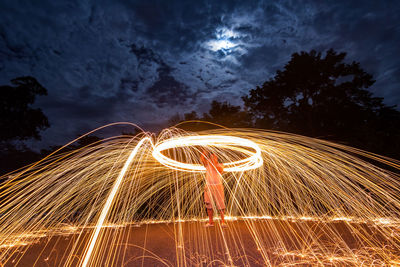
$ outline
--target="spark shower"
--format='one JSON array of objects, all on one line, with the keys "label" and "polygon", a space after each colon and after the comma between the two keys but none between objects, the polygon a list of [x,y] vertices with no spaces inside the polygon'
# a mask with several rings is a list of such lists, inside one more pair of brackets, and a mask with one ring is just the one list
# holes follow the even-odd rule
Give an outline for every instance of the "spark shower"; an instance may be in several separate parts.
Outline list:
[{"label": "spark shower", "polygon": [[[331,142],[286,133],[251,129],[220,129],[191,133],[173,127],[163,130],[158,136],[148,133],[141,133],[135,136],[115,136],[73,151],[57,151],[38,162],[2,177],[4,182],[0,186],[0,264],[5,265],[22,265],[26,257],[34,258],[36,265],[40,266],[44,249],[52,238],[66,235],[71,237],[60,254],[50,266],[115,266],[143,260],[144,256],[127,260],[127,251],[134,246],[152,255],[152,259],[165,266],[241,265],[282,266],[305,264],[328,265],[400,265],[400,192],[399,161]],[[208,231],[201,227],[206,215],[202,198],[204,185],[204,167],[200,164],[199,151],[203,148],[213,151],[224,165],[225,173],[223,177],[229,226],[225,230],[216,225],[218,239],[224,251],[221,255],[212,250]],[[155,224],[173,224],[175,245],[169,249],[174,254],[173,261],[157,256],[157,251],[147,251],[146,246],[134,244],[128,236],[143,226]],[[246,240],[240,232],[248,231],[250,241]],[[255,253],[248,252],[249,241],[254,247]],[[52,244],[54,250],[61,251],[57,244]],[[198,227],[188,226],[191,222]]]}]

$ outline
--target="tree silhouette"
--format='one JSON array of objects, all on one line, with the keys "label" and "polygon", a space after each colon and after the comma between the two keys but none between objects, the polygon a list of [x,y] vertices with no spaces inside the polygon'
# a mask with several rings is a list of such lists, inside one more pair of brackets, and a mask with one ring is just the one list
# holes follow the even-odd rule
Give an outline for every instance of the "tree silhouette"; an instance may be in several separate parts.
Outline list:
[{"label": "tree silhouette", "polygon": [[[310,136],[345,141],[350,144],[379,152],[387,152],[387,149],[383,149],[383,142],[391,142],[400,136],[400,113],[393,107],[384,106],[382,98],[374,97],[366,89],[375,83],[370,74],[366,73],[356,61],[349,64],[343,62],[347,53],[338,53],[331,49],[327,51],[325,56],[313,50],[309,53],[303,52],[293,54],[290,61],[286,64],[283,71],[277,71],[275,77],[266,82],[260,87],[250,90],[249,95],[243,97],[245,106],[251,114],[257,127],[287,131]],[[397,142],[395,142],[394,146],[398,148]],[[392,146],[392,152],[397,154]]]},{"label": "tree silhouette", "polygon": [[0,174],[9,172],[25,165],[31,163],[40,159],[40,155],[30,149],[21,141],[29,139],[40,139],[40,131],[49,127],[48,119],[39,108],[31,108],[37,95],[48,95],[46,90],[34,77],[19,77],[10,81],[14,86],[5,85],[0,87],[0,168]]},{"label": "tree silhouette", "polygon": [[32,108],[31,106],[34,102],[37,95],[47,95],[47,91],[35,78],[27,76],[28,77],[21,77],[11,80],[11,83],[15,86],[7,86],[9,85],[0,86],[0,137],[0,141],[24,140],[32,138],[36,139],[40,139],[39,131],[49,127],[48,119],[39,108]]},{"label": "tree silhouette", "polygon": [[223,125],[224,126],[232,128],[236,128],[251,127],[251,118],[247,112],[242,110],[240,106],[236,106],[232,105],[227,102],[219,102],[214,100],[211,104],[211,107],[208,113],[204,113],[202,119],[208,121]]},{"label": "tree silhouette", "polygon": [[[221,102],[214,100],[211,104],[210,110],[201,117],[194,111],[184,114],[184,119],[182,120],[179,114],[174,115],[169,121],[170,123],[173,117],[173,125],[179,122],[186,121],[205,121],[210,122],[231,128],[245,128],[252,127],[252,123],[250,114],[244,110],[239,106],[232,105],[226,101]],[[179,128],[190,131],[199,131],[217,128],[220,128],[216,126],[211,124],[207,124],[199,122],[192,122],[189,124],[185,124],[179,125]]]},{"label": "tree silhouette", "polygon": [[185,113],[184,116],[184,120],[187,121],[194,120],[198,120],[200,119],[195,111],[193,111],[189,113]]}]

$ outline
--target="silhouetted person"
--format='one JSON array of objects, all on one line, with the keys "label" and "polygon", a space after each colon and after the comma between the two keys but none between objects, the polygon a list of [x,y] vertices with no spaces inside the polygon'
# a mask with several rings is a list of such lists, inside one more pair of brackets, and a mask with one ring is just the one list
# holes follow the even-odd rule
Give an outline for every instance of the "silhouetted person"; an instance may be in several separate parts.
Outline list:
[{"label": "silhouetted person", "polygon": [[207,211],[209,217],[209,221],[206,225],[206,227],[213,226],[214,224],[213,217],[213,213],[214,208],[218,210],[221,216],[221,225],[226,226],[224,218],[225,202],[224,192],[224,188],[222,183],[222,179],[223,165],[219,163],[216,155],[208,152],[204,150],[201,154],[201,161],[206,169],[206,180],[204,196],[204,200]]}]

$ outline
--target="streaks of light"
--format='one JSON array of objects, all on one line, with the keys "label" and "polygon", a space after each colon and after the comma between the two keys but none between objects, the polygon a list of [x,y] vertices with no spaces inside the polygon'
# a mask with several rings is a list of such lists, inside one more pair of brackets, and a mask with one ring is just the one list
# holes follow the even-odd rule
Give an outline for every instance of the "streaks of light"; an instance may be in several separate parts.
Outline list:
[{"label": "streaks of light", "polygon": [[[190,164],[176,161],[162,154],[161,152],[168,149],[182,147],[198,146],[209,147],[217,147],[234,150],[250,155],[249,157],[244,159],[238,160],[234,162],[223,163],[224,167],[224,172],[237,172],[244,171],[261,167],[263,163],[261,155],[261,150],[257,144],[250,140],[232,136],[204,135],[202,136],[187,136],[169,139],[159,144],[154,148],[153,155],[160,163],[170,168],[182,171],[199,172],[205,172],[205,166],[198,164]],[[248,149],[254,149],[254,152]]]},{"label": "streaks of light", "polygon": [[[222,129],[191,133],[170,127],[156,137],[145,133],[134,136],[115,136],[77,150],[56,153],[35,164],[1,177],[4,182],[0,184],[0,263],[18,262],[36,241],[70,232],[74,233],[68,253],[60,259],[66,267],[79,264],[116,266],[119,251],[126,249],[122,246],[105,247],[104,244],[126,244],[128,237],[122,234],[123,226],[173,222],[174,227],[190,222],[203,220],[206,215],[202,198],[205,174],[199,158],[199,148],[204,147],[217,155],[227,171],[223,177],[226,198],[227,216],[233,224],[241,219],[249,231],[263,265],[295,265],[307,262],[318,264],[343,264],[357,266],[374,262],[388,265],[400,262],[400,211],[400,190],[399,161],[331,142],[291,134],[253,129],[241,130]],[[245,254],[246,242],[230,227],[220,234],[224,241],[222,258],[214,254],[207,234],[202,230],[187,232],[175,229],[175,251],[180,261],[170,265],[191,265],[191,259],[188,255],[214,260],[227,265],[240,258],[239,265],[249,265],[253,256]],[[192,237],[194,252],[184,242],[185,234]],[[347,243],[350,238],[357,246]]]}]

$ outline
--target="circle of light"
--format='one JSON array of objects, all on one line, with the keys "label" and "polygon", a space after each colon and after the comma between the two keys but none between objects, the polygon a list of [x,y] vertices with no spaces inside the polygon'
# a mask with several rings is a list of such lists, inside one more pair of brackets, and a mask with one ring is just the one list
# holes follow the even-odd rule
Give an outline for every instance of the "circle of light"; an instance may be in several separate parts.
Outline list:
[{"label": "circle of light", "polygon": [[[256,143],[247,139],[231,136],[209,135],[204,136],[188,136],[169,139],[155,146],[153,152],[153,156],[163,165],[173,169],[189,172],[205,172],[206,168],[202,165],[185,163],[174,160],[162,154],[161,152],[168,149],[189,146],[193,146],[197,145],[202,146],[209,146],[220,147],[230,149],[250,155],[247,158],[233,162],[223,163],[224,168],[224,172],[239,172],[257,168],[263,165],[263,160],[261,154],[261,150]],[[243,149],[243,147],[252,149],[255,151],[251,151],[248,149]]]}]

